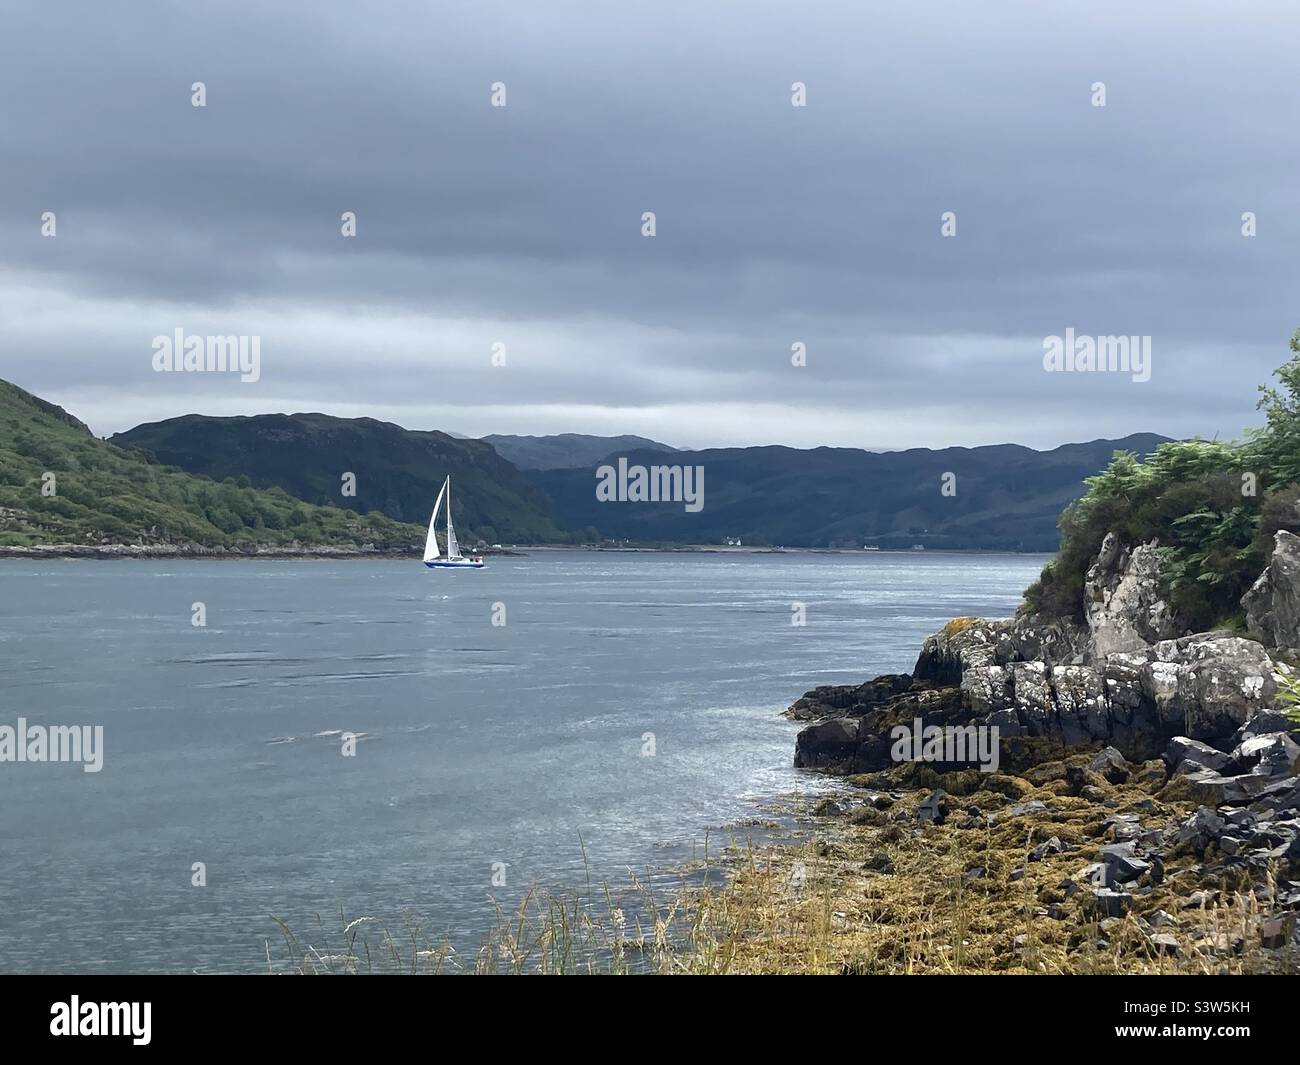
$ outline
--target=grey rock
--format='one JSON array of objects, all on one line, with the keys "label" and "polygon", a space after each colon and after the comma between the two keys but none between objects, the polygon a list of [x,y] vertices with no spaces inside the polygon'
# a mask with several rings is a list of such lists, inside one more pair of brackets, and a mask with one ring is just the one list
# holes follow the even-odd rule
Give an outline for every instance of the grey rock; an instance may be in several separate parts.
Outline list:
[{"label": "grey rock", "polygon": [[1157,662],[1174,666],[1172,677],[1175,686],[1174,705],[1181,710],[1187,736],[1201,740],[1228,736],[1239,728],[1257,711],[1270,705],[1277,688],[1273,675],[1276,667],[1260,644],[1223,632],[1198,634],[1156,644],[1153,650]]},{"label": "grey rock", "polygon": [[1105,868],[1103,863],[1097,862],[1083,867],[1074,874],[1075,880],[1099,887],[1104,885],[1105,877]]},{"label": "grey rock", "polygon": [[1275,949],[1286,946],[1288,941],[1295,938],[1297,924],[1295,916],[1290,914],[1283,914],[1265,918],[1259,926],[1261,945],[1266,948]]},{"label": "grey rock", "polygon": [[913,679],[907,674],[892,674],[877,677],[860,685],[843,685],[821,686],[806,693],[782,714],[791,720],[812,721],[836,717],[856,717],[883,706],[892,698],[909,690]]},{"label": "grey rock", "polygon": [[916,664],[911,672],[914,679],[937,685],[958,686],[967,670],[1000,665],[998,653],[999,640],[1011,623],[1004,621],[990,621],[986,619],[965,619],[968,623],[957,626],[954,622],[925,640]]},{"label": "grey rock", "polygon": [[1010,667],[1011,683],[1016,713],[1024,730],[1031,736],[1047,736],[1060,728],[1055,713],[1055,703],[1047,665],[1040,661],[1014,663]]},{"label": "grey rock", "polygon": [[1089,653],[1092,661],[1104,662],[1109,654],[1142,651],[1155,642],[1177,635],[1168,606],[1161,594],[1160,561],[1156,543],[1142,544],[1130,549],[1112,532],[1105,537],[1097,558],[1088,571],[1085,583],[1085,614],[1089,632]]},{"label": "grey rock", "polygon": [[1265,775],[1252,773],[1227,777],[1208,771],[1200,771],[1187,776],[1192,795],[1199,801],[1217,806],[1224,805],[1242,805],[1252,802],[1261,795],[1270,783],[1270,778]]},{"label": "grey rock", "polygon": [[1170,740],[1163,757],[1167,765],[1172,771],[1189,759],[1201,767],[1219,772],[1227,768],[1232,762],[1232,757],[1203,742],[1184,736],[1175,736]]},{"label": "grey rock", "polygon": [[[998,665],[986,665],[968,668],[961,674],[960,687],[967,705],[975,716],[985,716],[1010,710],[1014,704],[1011,675],[1007,667]],[[1006,714],[1000,717],[1001,724],[1009,724]],[[1013,712],[1009,718],[1015,721],[1018,730],[1019,722]]]},{"label": "grey rock", "polygon": [[1137,856],[1134,843],[1130,841],[1103,846],[1100,853],[1104,870],[1104,885],[1111,887],[1136,881],[1151,868],[1150,863]]},{"label": "grey rock", "polygon": [[1111,731],[1104,680],[1095,668],[1062,665],[1052,668],[1050,697],[1054,694],[1059,725],[1064,741],[1069,744],[1082,744],[1109,738]]},{"label": "grey rock", "polygon": [[947,795],[942,789],[935,789],[918,807],[916,813],[918,819],[924,821],[930,821],[936,824],[942,824],[946,818],[948,811]]},{"label": "grey rock", "polygon": [[1104,777],[1108,782],[1118,785],[1125,783],[1130,775],[1131,767],[1120,751],[1113,747],[1107,746],[1097,753],[1089,764],[1089,770]]},{"label": "grey rock", "polygon": [[1250,738],[1280,732],[1300,732],[1300,725],[1281,710],[1265,708],[1257,711],[1238,731],[1234,736],[1233,743],[1237,745]]},{"label": "grey rock", "polygon": [[1179,828],[1176,839],[1177,845],[1187,847],[1197,853],[1201,852],[1222,833],[1225,823],[1215,811],[1202,805],[1195,813],[1185,820]]},{"label": "grey rock", "polygon": [[831,768],[841,766],[852,761],[858,749],[860,720],[856,718],[835,718],[808,726],[799,732],[796,741],[794,764],[796,768]]},{"label": "grey rock", "polygon": [[1008,708],[996,711],[988,715],[986,723],[990,726],[999,728],[999,737],[1015,737],[1023,734],[1024,730],[1014,709]]},{"label": "grey rock", "polygon": [[1284,529],[1275,534],[1273,551],[1265,570],[1242,598],[1241,603],[1245,610],[1248,631],[1262,639],[1269,646],[1275,648],[1300,648],[1300,538]]},{"label": "grey rock", "polygon": [[1241,767],[1259,775],[1271,777],[1283,777],[1293,775],[1297,769],[1297,762],[1300,758],[1300,744],[1295,743],[1284,731],[1248,737],[1235,748],[1233,754],[1234,759]]},{"label": "grey rock", "polygon": [[1150,936],[1150,944],[1158,955],[1175,956],[1179,954],[1179,946],[1177,940],[1171,933],[1158,933]]},{"label": "grey rock", "polygon": [[1131,908],[1133,901],[1133,896],[1126,892],[1118,891],[1108,888],[1095,888],[1091,893],[1090,900],[1092,912],[1106,917],[1117,918],[1123,917]]},{"label": "grey rock", "polygon": [[1041,861],[1050,854],[1060,853],[1065,849],[1060,839],[1053,836],[1046,841],[1034,847],[1028,854],[1028,861],[1033,862]]}]

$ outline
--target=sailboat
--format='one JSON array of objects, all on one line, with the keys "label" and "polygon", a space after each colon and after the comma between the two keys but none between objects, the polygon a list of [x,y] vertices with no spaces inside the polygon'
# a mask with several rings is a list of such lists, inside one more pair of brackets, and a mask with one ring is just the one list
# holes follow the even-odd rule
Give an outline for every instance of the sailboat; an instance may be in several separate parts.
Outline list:
[{"label": "sailboat", "polygon": [[[456,538],[451,515],[451,501],[450,476],[448,475],[437,498],[429,524],[423,560],[427,568],[483,568],[482,558],[475,556],[466,557],[462,555]],[[435,528],[445,497],[447,506],[446,533],[446,557],[441,555]]]}]

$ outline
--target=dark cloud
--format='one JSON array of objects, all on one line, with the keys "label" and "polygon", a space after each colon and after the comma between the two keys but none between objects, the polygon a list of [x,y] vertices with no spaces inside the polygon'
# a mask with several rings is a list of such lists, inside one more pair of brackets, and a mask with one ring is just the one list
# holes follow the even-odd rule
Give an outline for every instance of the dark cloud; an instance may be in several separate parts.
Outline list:
[{"label": "dark cloud", "polygon": [[[1253,419],[1254,389],[1283,358],[1300,310],[1295,304],[1300,218],[1292,209],[1300,152],[1289,133],[1298,100],[1291,53],[1300,14],[1282,3],[1238,11],[1181,4],[885,4],[477,3],[9,5],[0,21],[0,374],[71,407],[103,433],[173,413],[322,409],[468,432],[637,432],[692,446],[770,442],[895,447],[1016,441],[1040,446],[1143,430],[1232,436]],[[149,340],[180,326],[192,333],[256,333],[264,339],[259,383],[152,373]],[[1153,378],[1045,374],[1042,338],[1066,330],[1153,336]],[[359,237],[339,236],[341,211],[358,212]],[[58,212],[58,239],[40,237],[39,215]],[[790,107],[791,82],[807,82],[808,108]],[[1259,237],[1240,236],[1242,211],[1258,214]],[[208,108],[190,107],[190,84],[207,83]],[[657,212],[658,237],[638,235],[644,210]],[[938,236],[944,210],[957,212],[957,237]],[[791,342],[808,343],[808,366],[790,366]],[[508,107],[489,107],[492,82],[507,84]],[[491,343],[507,344],[507,366],[489,366]],[[1106,82],[1107,107],[1089,105],[1095,81]]]}]

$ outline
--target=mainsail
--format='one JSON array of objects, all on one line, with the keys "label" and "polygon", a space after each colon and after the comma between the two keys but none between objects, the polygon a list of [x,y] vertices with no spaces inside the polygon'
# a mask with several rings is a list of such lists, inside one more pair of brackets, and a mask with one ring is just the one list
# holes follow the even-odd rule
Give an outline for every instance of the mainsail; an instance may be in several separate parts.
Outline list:
[{"label": "mainsail", "polygon": [[459,547],[454,530],[451,513],[451,501],[449,483],[449,475],[445,487],[447,494],[447,552],[448,558],[453,560],[461,558]]},{"label": "mainsail", "polygon": [[[427,562],[439,558],[439,545],[436,537],[435,526],[444,496],[447,492],[449,484],[449,476],[437,498],[429,524],[423,560]],[[449,536],[449,554],[454,555],[454,537]],[[449,533],[450,531],[450,503],[449,505]]]}]

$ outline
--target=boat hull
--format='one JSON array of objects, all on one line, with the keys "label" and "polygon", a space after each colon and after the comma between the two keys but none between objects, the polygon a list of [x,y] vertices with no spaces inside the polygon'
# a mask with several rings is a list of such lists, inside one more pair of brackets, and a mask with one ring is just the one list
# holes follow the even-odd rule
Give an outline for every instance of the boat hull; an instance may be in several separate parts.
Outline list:
[{"label": "boat hull", "polygon": [[431,560],[424,563],[427,568],[435,569],[438,568],[483,568],[484,563],[467,560]]}]

